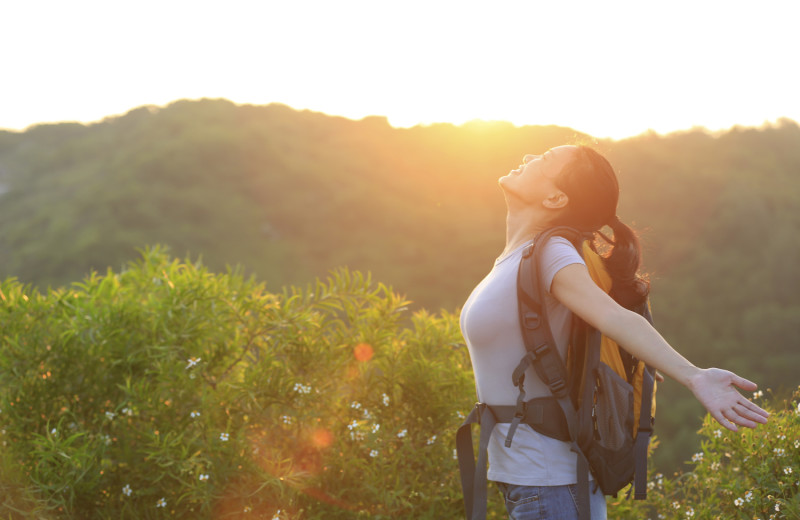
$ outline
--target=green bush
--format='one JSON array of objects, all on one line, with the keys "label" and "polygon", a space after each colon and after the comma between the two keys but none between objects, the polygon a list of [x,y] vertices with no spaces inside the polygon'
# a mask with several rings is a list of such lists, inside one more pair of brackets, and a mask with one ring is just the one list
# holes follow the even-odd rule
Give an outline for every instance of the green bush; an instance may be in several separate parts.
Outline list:
[{"label": "green bush", "polygon": [[[649,492],[647,501],[634,501],[609,499],[609,518],[637,520],[643,519],[696,520],[751,520],[800,519],[800,388],[790,398],[783,401],[773,399],[779,406],[761,402],[759,404],[772,412],[768,423],[755,429],[741,428],[739,432],[732,432],[723,428],[707,414],[700,431],[701,449],[690,460],[691,470],[677,473],[670,478],[660,474],[651,474],[648,483]],[[753,396],[756,401],[763,400],[763,392],[758,392]]]},{"label": "green bush", "polygon": [[[313,519],[376,518],[457,519],[463,514],[453,435],[475,396],[473,377],[455,314],[408,313],[405,300],[359,273],[341,270],[303,290],[291,288],[275,293],[234,271],[214,275],[199,263],[176,261],[156,247],[121,273],[93,274],[82,282],[44,294],[9,279],[0,284],[0,443],[0,518],[222,518]],[[609,519],[767,519],[800,518],[800,395],[796,394],[775,410],[768,425],[738,433],[727,432],[707,418],[701,433],[703,450],[694,457],[692,470],[669,478],[651,474],[647,502],[609,499]],[[490,518],[505,517],[498,493],[490,492]]]},{"label": "green bush", "polygon": [[460,412],[469,410],[475,397],[469,362],[455,316],[405,312],[406,301],[360,274],[341,270],[305,290],[288,289],[276,294],[234,272],[211,274],[201,264],[173,260],[156,248],[121,273],[93,274],[82,283],[41,294],[10,279],[0,286],[0,328],[4,337],[0,358],[0,422],[4,454],[0,485],[10,491],[0,506],[0,518],[24,516],[145,519],[172,516],[195,518],[455,518],[462,510],[453,439]]}]

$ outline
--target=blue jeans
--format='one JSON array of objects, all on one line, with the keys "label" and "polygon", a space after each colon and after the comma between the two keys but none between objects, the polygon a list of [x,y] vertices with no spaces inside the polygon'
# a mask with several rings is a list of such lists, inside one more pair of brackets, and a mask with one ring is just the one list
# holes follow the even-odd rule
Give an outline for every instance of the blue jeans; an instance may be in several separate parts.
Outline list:
[{"label": "blue jeans", "polygon": [[[510,520],[577,520],[578,516],[577,499],[577,485],[551,486],[526,486],[509,484],[497,482],[498,487],[503,495]],[[591,520],[606,520],[606,508],[605,497],[598,488],[590,497]],[[590,491],[595,487],[590,482]]]}]

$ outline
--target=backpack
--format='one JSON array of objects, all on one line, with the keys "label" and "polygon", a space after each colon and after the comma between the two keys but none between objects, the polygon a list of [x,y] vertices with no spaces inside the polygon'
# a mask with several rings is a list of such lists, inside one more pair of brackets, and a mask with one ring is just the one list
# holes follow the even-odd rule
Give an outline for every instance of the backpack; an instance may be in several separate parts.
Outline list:
[{"label": "backpack", "polygon": [[[515,405],[497,406],[478,402],[457,431],[456,441],[466,516],[467,520],[483,520],[486,516],[487,488],[487,448],[491,433],[496,423],[511,423],[504,445],[510,448],[519,423],[527,424],[540,433],[569,443],[572,451],[577,453],[577,496],[579,519],[590,520],[588,472],[605,495],[615,495],[630,483],[635,499],[646,499],[647,454],[654,423],[655,403],[655,370],[632,356],[610,339],[574,315],[567,358],[563,360],[557,350],[548,322],[544,295],[546,290],[541,283],[539,266],[544,245],[555,235],[570,241],[582,256],[593,280],[607,293],[611,288],[611,279],[593,245],[593,236],[568,227],[556,227],[541,233],[523,252],[517,279],[519,319],[527,351],[511,376],[520,393]],[[552,396],[536,398],[526,401],[524,386],[525,371],[531,364],[539,377],[550,389]],[[480,433],[477,472],[470,427],[473,423],[480,424]],[[652,323],[649,302],[645,301],[634,310]]]}]

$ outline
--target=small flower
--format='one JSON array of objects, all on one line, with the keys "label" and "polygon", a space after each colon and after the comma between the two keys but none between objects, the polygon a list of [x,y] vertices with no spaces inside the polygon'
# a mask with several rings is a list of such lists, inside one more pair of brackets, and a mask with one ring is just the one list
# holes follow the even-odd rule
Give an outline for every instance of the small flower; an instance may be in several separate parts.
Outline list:
[{"label": "small flower", "polygon": [[703,459],[703,453],[701,452],[697,452],[699,453],[695,453],[692,457],[692,462],[701,462]]},{"label": "small flower", "polygon": [[785,456],[785,450],[782,448],[777,448],[773,449],[773,452],[776,456],[781,457]]},{"label": "small flower", "polygon": [[457,460],[458,459],[457,450],[455,449],[453,449],[453,459]]},{"label": "small flower", "polygon": [[220,434],[220,440],[223,442],[227,442],[229,439],[229,434],[224,432]]},{"label": "small flower", "polygon": [[745,495],[744,497],[746,502],[751,502],[753,498],[753,496],[752,491],[748,491]]},{"label": "small flower", "polygon": [[456,411],[456,414],[459,419],[465,419],[465,415],[460,411]]},{"label": "small flower", "polygon": [[280,417],[281,421],[285,424],[288,425],[292,424],[292,417],[287,415],[284,415]]},{"label": "small flower", "polygon": [[[280,517],[282,510],[278,509],[275,513],[271,520],[280,520]],[[250,511],[245,511],[248,512]]]},{"label": "small flower", "polygon": [[378,450],[373,449],[373,450],[370,451],[369,456],[373,458],[377,457],[379,453]]},{"label": "small flower", "polygon": [[199,480],[202,481],[206,481],[209,479],[209,475],[207,474],[200,474],[199,476]]},{"label": "small flower", "polygon": [[132,490],[131,487],[127,484],[123,487],[122,492],[125,496],[129,496],[132,494]]},{"label": "small flower", "polygon": [[192,418],[196,418],[200,416],[201,415],[200,412],[194,411],[193,410],[190,414],[191,419]]},{"label": "small flower", "polygon": [[688,507],[685,513],[687,517],[693,517],[694,515],[694,511],[692,507]]},{"label": "small flower", "polygon": [[673,501],[672,506],[675,509],[680,509],[680,503],[676,501]]},{"label": "small flower", "polygon": [[404,438],[407,434],[407,429],[404,429],[397,433],[397,437],[400,438]]},{"label": "small flower", "polygon": [[722,431],[719,429],[718,429],[714,431],[713,434],[715,438],[720,438],[722,435]]},{"label": "small flower", "polygon": [[783,470],[784,474],[788,475],[792,474],[794,468],[786,466],[788,467],[784,467]]},{"label": "small flower", "polygon": [[311,387],[300,383],[296,383],[294,386],[294,391],[303,394],[309,394],[311,391]]},{"label": "small flower", "polygon": [[795,439],[794,444],[795,449],[800,449],[800,440],[796,440]]},{"label": "small flower", "polygon": [[184,368],[187,369],[187,370],[197,365],[201,360],[201,358],[192,357],[188,359],[187,360],[187,366]]},{"label": "small flower", "polygon": [[155,507],[157,508],[161,508],[166,507],[166,502],[165,498],[161,497],[157,502]]},{"label": "small flower", "polygon": [[252,511],[252,508],[249,506],[245,506],[243,511],[244,513],[248,513]]},{"label": "small flower", "polygon": [[110,445],[112,442],[112,440],[110,436],[105,434],[100,436],[106,446]]},{"label": "small flower", "polygon": [[56,428],[53,428],[50,433],[52,434],[50,435],[57,436],[58,434],[58,432]]},{"label": "small flower", "polygon": [[107,411],[106,410],[105,415],[108,420],[112,420],[114,419],[116,414],[112,412]]},{"label": "small flower", "polygon": [[373,434],[374,434],[378,432],[380,428],[380,424],[374,424],[371,430]]},{"label": "small flower", "polygon": [[776,512],[780,512],[780,503],[776,503],[774,507],[774,509]]},{"label": "small flower", "polygon": [[125,415],[132,416],[133,414],[133,410],[127,407],[126,407],[121,410],[121,413]]},{"label": "small flower", "polygon": [[757,399],[763,397],[763,392],[760,390],[759,390],[753,393],[753,399]]},{"label": "small flower", "polygon": [[353,401],[350,406],[352,409],[356,409],[357,410],[361,408],[361,404],[356,401]]},{"label": "small flower", "polygon": [[430,445],[434,444],[435,441],[437,437],[438,436],[434,435],[433,436],[429,438],[426,442],[427,445]]},{"label": "small flower", "polygon": [[354,420],[352,420],[347,426],[348,430],[352,430],[351,431],[358,427],[358,421]]},{"label": "small flower", "polygon": [[734,505],[738,507],[740,507],[744,504],[744,500],[741,498],[736,498],[734,501]]},{"label": "small flower", "polygon": [[382,402],[384,406],[388,406],[390,401],[390,399],[388,395],[384,393],[383,395],[382,393]]},{"label": "small flower", "polygon": [[371,420],[372,418],[372,414],[365,408],[363,411],[362,415],[365,420]]},{"label": "small flower", "polygon": [[718,471],[721,467],[720,463],[717,461],[716,461],[711,464],[710,469],[714,472]]}]

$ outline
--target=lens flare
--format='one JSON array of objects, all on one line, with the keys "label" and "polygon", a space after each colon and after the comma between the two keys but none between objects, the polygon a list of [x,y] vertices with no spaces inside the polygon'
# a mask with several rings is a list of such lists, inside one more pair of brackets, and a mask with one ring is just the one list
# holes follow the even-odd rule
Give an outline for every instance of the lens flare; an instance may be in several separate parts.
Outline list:
[{"label": "lens flare", "polygon": [[372,347],[368,344],[364,343],[358,343],[354,348],[354,355],[356,359],[361,362],[365,362],[370,360],[373,356],[374,352]]}]

